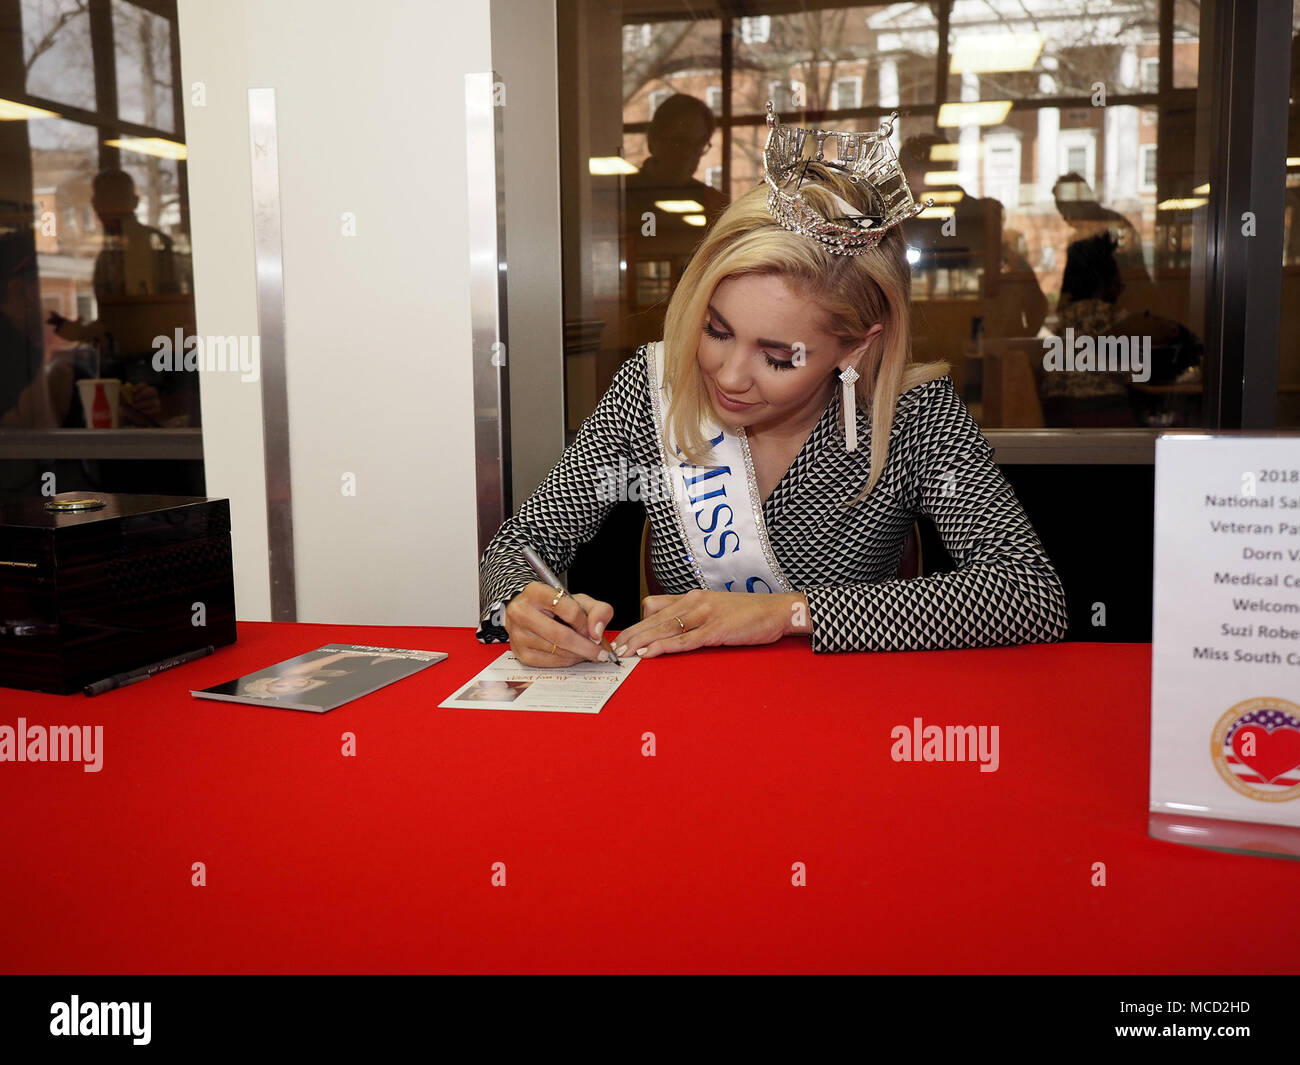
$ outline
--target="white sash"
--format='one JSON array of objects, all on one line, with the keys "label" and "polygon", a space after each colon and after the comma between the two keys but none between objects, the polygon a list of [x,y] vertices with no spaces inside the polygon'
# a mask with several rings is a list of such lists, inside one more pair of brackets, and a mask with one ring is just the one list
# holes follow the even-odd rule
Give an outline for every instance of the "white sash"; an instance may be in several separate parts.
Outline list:
[{"label": "white sash", "polygon": [[698,467],[685,461],[675,443],[667,447],[670,390],[664,380],[663,341],[647,345],[652,410],[659,448],[671,480],[679,529],[691,552],[688,560],[701,587],[710,590],[765,593],[791,592],[795,589],[783,575],[770,547],[763,519],[762,506],[744,428],[731,433],[711,418],[703,426],[718,464]]}]

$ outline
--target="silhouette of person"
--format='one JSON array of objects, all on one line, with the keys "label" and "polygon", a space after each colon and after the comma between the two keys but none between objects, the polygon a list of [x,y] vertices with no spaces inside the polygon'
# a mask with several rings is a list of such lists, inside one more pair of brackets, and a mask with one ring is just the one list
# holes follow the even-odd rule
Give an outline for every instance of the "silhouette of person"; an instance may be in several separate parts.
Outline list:
[{"label": "silhouette of person", "polygon": [[1087,181],[1079,173],[1071,172],[1060,177],[1052,189],[1057,209],[1070,228],[1068,241],[1070,245],[1105,232],[1109,233],[1114,243],[1114,257],[1124,284],[1124,308],[1131,311],[1145,310],[1152,305],[1153,284],[1145,263],[1140,236],[1136,228],[1124,215],[1100,204]]},{"label": "silhouette of person", "polygon": [[646,141],[650,154],[637,172],[626,179],[625,188],[637,191],[671,192],[696,199],[701,203],[710,225],[726,206],[727,199],[721,192],[693,177],[705,152],[710,145],[715,127],[714,114],[703,101],[686,94],[678,93],[661,102],[652,117]]},{"label": "silhouette of person", "polygon": [[34,232],[29,228],[0,235],[0,428],[57,428],[65,425],[72,406],[74,370],[70,359],[55,359],[46,364]]},{"label": "silhouette of person", "polygon": [[[1115,335],[1115,328],[1122,316],[1116,305],[1124,286],[1116,256],[1116,239],[1104,229],[1090,237],[1073,242],[1068,247],[1058,306],[1057,334],[1068,342],[1079,336],[1096,337]],[[1095,369],[1085,370],[1056,369],[1043,374],[1041,391],[1045,420],[1049,425],[1072,426],[1133,426],[1135,422],[1123,374]]]},{"label": "silhouette of person", "polygon": [[39,295],[36,273],[34,234],[29,228],[0,236],[0,414],[9,413],[17,404],[20,396],[38,374],[43,356]]},{"label": "silhouette of person", "polygon": [[[715,133],[715,119],[707,104],[696,98],[679,92],[662,102],[653,114],[646,140],[650,153],[638,172],[624,179],[624,257],[627,264],[626,320],[622,344],[629,354],[641,344],[661,338],[668,298],[707,228],[724,210],[729,200],[722,192],[693,177]],[[661,204],[675,200],[678,206],[693,200],[700,210],[667,210]]]},{"label": "silhouette of person", "polygon": [[186,315],[177,306],[186,300],[173,240],[164,232],[139,221],[135,214],[139,200],[132,177],[124,171],[110,168],[95,175],[92,188],[92,205],[103,226],[103,246],[96,258],[92,282],[99,316],[88,324],[51,315],[56,334],[64,339],[96,344],[104,358],[100,369],[104,377],[119,373],[128,381],[123,390],[122,421],[157,425],[166,414],[159,390],[171,394],[171,415],[181,410],[197,414],[194,375],[176,373],[163,380],[151,367],[155,336],[172,337],[177,327],[183,327]]},{"label": "silhouette of person", "polygon": [[[1199,370],[1204,352],[1202,343],[1182,324],[1149,314],[1124,311],[1121,298],[1125,288],[1115,237],[1106,229],[1073,243],[1068,247],[1058,311],[1057,334],[1063,337],[1123,337],[1130,353],[1150,350],[1150,363],[1144,385],[1159,386],[1199,382]],[[1096,368],[1084,371],[1058,370],[1044,373],[1040,386],[1045,417],[1049,425],[1076,426],[1110,426],[1196,424],[1199,416],[1199,395],[1193,392],[1178,396],[1136,390],[1134,373]]]}]

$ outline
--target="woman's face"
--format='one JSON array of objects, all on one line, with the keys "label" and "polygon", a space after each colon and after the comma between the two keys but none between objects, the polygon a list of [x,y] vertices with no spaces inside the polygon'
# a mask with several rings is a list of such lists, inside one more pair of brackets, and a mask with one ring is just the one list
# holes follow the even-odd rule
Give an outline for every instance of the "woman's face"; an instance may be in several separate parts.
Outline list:
[{"label": "woman's face", "polygon": [[[858,366],[865,347],[847,348],[835,337],[821,330],[822,310],[780,274],[746,275],[724,279],[714,290],[703,326],[697,356],[715,416],[724,427],[801,431],[826,408],[834,378],[843,366]],[[748,404],[742,408],[726,406],[724,399]]]}]

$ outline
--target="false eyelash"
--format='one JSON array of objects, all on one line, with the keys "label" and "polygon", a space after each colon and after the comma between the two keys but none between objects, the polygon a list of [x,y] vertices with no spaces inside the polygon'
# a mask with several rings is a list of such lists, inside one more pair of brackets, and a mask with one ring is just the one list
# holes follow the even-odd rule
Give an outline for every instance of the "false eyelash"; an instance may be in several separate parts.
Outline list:
[{"label": "false eyelash", "polygon": [[[769,365],[778,370],[794,369],[794,362],[776,359],[765,352],[765,357]],[[703,327],[706,334],[716,340],[724,341],[731,338],[731,334],[720,332],[713,328],[710,322],[706,322]]]}]

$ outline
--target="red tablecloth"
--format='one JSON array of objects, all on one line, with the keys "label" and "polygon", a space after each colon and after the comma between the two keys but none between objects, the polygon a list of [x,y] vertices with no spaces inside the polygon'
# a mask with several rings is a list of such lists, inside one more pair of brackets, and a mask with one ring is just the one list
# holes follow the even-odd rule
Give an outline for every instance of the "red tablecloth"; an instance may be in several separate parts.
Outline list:
[{"label": "red tablecloth", "polygon": [[[505,649],[477,644],[470,630],[241,623],[239,642],[209,658],[93,700],[0,690],[0,724],[104,725],[103,771],[65,763],[1,763],[0,969],[8,973],[289,972],[1156,972],[1293,973],[1300,969],[1300,862],[1227,855],[1148,839],[1149,645],[1056,645],[955,652],[813,656],[804,637],[764,647],[714,649],[643,661],[599,715],[441,709],[436,705]],[[192,699],[188,693],[332,642],[445,650],[449,659],[324,716]],[[1000,766],[892,761],[890,729],[918,717],[926,724],[999,725]],[[1234,932],[1245,899],[1259,903],[1251,935]],[[355,732],[357,757],[342,757],[342,733]],[[193,862],[206,863],[207,886],[191,886]],[[794,862],[806,863],[807,887],[791,885]],[[657,756],[642,756],[643,732],[655,733]],[[1106,887],[1092,886],[1094,862],[1105,862]],[[505,862],[506,886],[491,885],[494,862]]]}]

